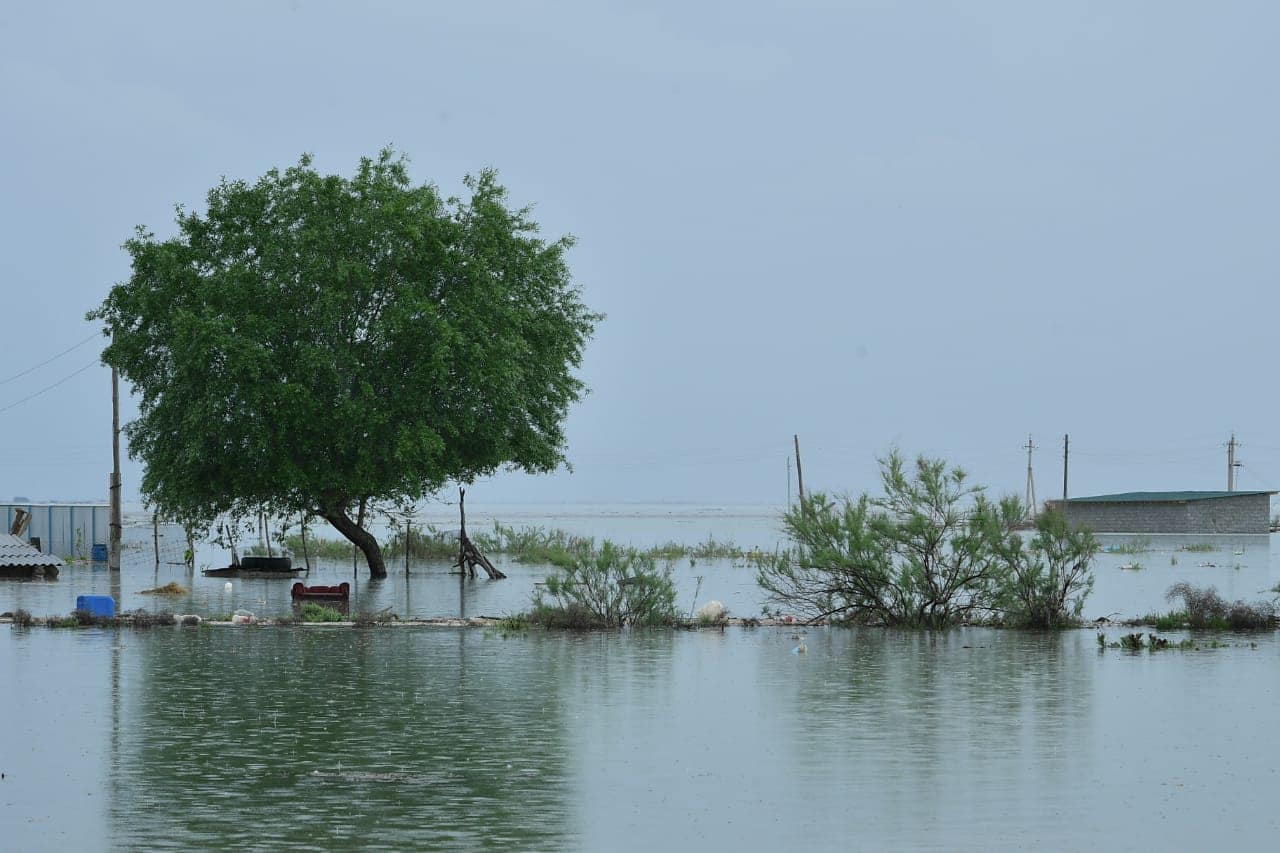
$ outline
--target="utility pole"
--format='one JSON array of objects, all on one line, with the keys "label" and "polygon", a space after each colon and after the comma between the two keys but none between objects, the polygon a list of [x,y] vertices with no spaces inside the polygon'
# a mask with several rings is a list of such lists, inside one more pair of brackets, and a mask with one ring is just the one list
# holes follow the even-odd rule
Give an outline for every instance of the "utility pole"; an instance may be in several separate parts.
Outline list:
[{"label": "utility pole", "polygon": [[1228,480],[1227,491],[1231,492],[1235,490],[1235,473],[1237,468],[1241,467],[1241,463],[1235,459],[1235,450],[1239,446],[1233,432],[1227,445],[1228,453]]},{"label": "utility pole", "polygon": [[795,454],[798,490],[798,495],[801,506],[802,512],[804,512],[805,500],[799,443],[798,442],[798,434],[793,436],[795,447]]},{"label": "utility pole", "polygon": [[1033,519],[1036,514],[1036,500],[1032,461],[1032,452],[1036,447],[1033,443],[1030,433],[1025,447],[1028,455],[1027,466],[1026,498],[1027,514],[1028,519]]},{"label": "utility pole", "polygon": [[1064,434],[1063,476],[1063,509],[1064,515],[1067,511],[1068,491],[1069,448],[1069,434]]},{"label": "utility pole", "polygon": [[120,428],[119,421],[119,408],[118,371],[113,365],[112,370],[112,441],[113,467],[109,487],[110,502],[109,539],[109,572],[119,572],[121,567],[121,541],[122,535],[121,498],[121,483],[119,441]]},{"label": "utility pole", "polygon": [[792,504],[791,481],[791,459],[789,455],[785,457],[787,473],[787,507],[790,511]]}]

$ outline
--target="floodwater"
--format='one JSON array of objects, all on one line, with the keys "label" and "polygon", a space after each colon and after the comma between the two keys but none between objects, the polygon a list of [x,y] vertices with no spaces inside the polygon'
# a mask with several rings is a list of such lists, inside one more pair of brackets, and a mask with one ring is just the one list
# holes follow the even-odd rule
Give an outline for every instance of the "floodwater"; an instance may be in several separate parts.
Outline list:
[{"label": "floodwater", "polygon": [[[179,528],[160,526],[157,549],[151,526],[138,515],[125,530],[124,571],[113,577],[104,563],[75,563],[65,566],[57,582],[0,582],[0,612],[22,608],[37,616],[69,614],[80,594],[111,594],[121,610],[145,609],[210,615],[245,609],[261,616],[286,615],[292,607],[289,591],[294,579],[231,579],[206,577],[182,563],[185,542]],[[1141,553],[1102,552],[1095,564],[1095,587],[1082,615],[1091,620],[1099,617],[1130,618],[1174,608],[1163,598],[1170,585],[1182,581],[1216,588],[1228,600],[1269,598],[1280,579],[1280,536],[1160,536],[1144,537],[1148,550]],[[768,552],[780,545],[779,508],[760,506],[621,505],[595,507],[510,505],[468,513],[470,531],[485,530],[496,519],[509,526],[553,528],[644,547],[672,541],[693,546],[710,538]],[[475,579],[457,576],[448,560],[410,560],[388,559],[389,579],[371,583],[362,561],[357,572],[349,560],[315,560],[307,584],[353,583],[351,612],[388,610],[402,617],[501,616],[527,610],[536,587],[552,567],[517,562],[502,555],[489,556],[509,578],[492,582],[482,573]],[[755,569],[744,561],[683,559],[671,563],[682,611],[713,598],[723,603],[734,616],[759,615],[766,602],[757,584]],[[230,553],[207,541],[197,546],[196,567],[227,566]],[[439,507],[420,516],[420,522],[448,530],[453,508]],[[189,594],[176,597],[141,596],[141,591],[171,582],[186,587]],[[1115,549],[1134,543],[1136,536],[1100,535],[1102,545]],[[1208,546],[1213,551],[1185,551],[1187,546]],[[336,533],[319,530],[317,535],[339,539]]]},{"label": "floodwater", "polygon": [[[761,849],[946,850],[1083,849],[1131,850],[1269,846],[1280,825],[1273,803],[1280,772],[1273,711],[1280,696],[1280,643],[1275,635],[1218,635],[1226,647],[1134,653],[1098,648],[1093,630],[1044,634],[972,628],[942,633],[784,628],[570,634],[459,629],[248,628],[0,629],[0,847],[107,849],[508,849],[531,850]],[[288,582],[204,578],[181,565],[177,531],[163,529],[157,570],[149,527],[130,527],[124,572],[113,579],[102,565],[71,564],[56,582],[0,583],[0,611],[24,607],[37,615],[69,613],[78,594],[110,591],[124,606],[217,614],[244,606],[267,615],[289,611]],[[1278,581],[1271,537],[1152,537],[1148,552],[1101,555],[1086,617],[1168,609],[1162,594],[1177,580],[1215,586],[1228,598],[1260,598]],[[355,607],[409,615],[496,614],[521,610],[548,568],[499,561],[509,580],[460,579],[443,563],[414,562],[383,582],[358,581]],[[503,522],[558,527],[639,544],[719,538],[767,548],[776,538],[776,513],[756,510],[677,509],[678,524],[647,508],[569,514],[559,507]],[[677,562],[681,607],[716,597],[744,616],[764,603],[746,565]],[[158,601],[137,591],[173,580],[193,588],[185,598]],[[310,582],[350,579],[350,562],[317,568]],[[1212,553],[1176,550],[1200,540],[1213,544]],[[223,559],[203,544],[197,562]],[[1131,537],[1105,537],[1113,548]]]},{"label": "floodwater", "polygon": [[800,655],[789,629],[515,635],[464,629],[165,629],[142,631],[13,629],[0,631],[0,771],[0,817],[6,849],[292,849],[747,850],[1266,849],[1280,826],[1274,803],[1280,752],[1272,727],[1280,679],[1280,647],[1272,635],[1200,652],[1101,652],[1088,630],[1046,635],[969,628],[938,635],[877,630],[809,629]]}]

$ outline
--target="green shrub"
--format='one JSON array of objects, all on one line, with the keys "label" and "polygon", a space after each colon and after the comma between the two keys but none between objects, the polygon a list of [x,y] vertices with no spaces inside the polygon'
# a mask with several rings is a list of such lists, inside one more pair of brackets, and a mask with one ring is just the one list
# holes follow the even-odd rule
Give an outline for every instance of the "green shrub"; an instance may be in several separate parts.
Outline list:
[{"label": "green shrub", "polygon": [[1187,626],[1194,629],[1227,630],[1268,630],[1275,627],[1276,611],[1274,603],[1265,601],[1249,603],[1240,600],[1228,602],[1221,598],[1214,587],[1202,588],[1184,582],[1172,585],[1165,595],[1169,601],[1181,600],[1184,605]]},{"label": "green shrub", "polygon": [[897,452],[880,461],[884,496],[830,501],[822,494],[812,495],[782,517],[794,547],[761,562],[756,575],[774,607],[815,620],[942,629],[959,623],[1004,622],[1049,627],[1071,624],[1093,584],[1090,566],[1098,546],[1089,533],[1072,531],[1064,519],[1050,512],[1041,518],[1036,537],[1026,544],[1017,532],[1026,514],[1018,499],[987,500],[983,487],[969,484],[965,472],[942,461],[919,456],[911,473]]},{"label": "green shrub", "polygon": [[302,605],[300,612],[300,617],[303,622],[312,623],[345,622],[345,616],[337,610],[314,602],[307,602]]},{"label": "green shrub", "polygon": [[1016,533],[1003,536],[996,548],[998,556],[1011,567],[1006,579],[1006,595],[1002,606],[1006,622],[1019,627],[1053,629],[1077,624],[1085,600],[1092,590],[1094,583],[1091,565],[1099,549],[1096,539],[1088,529],[1073,530],[1065,516],[1056,510],[1043,512],[1036,520],[1036,534],[1026,546]]},{"label": "green shrub", "polygon": [[598,550],[577,553],[569,565],[548,576],[545,587],[536,591],[530,621],[546,627],[582,629],[622,627],[626,625],[649,626],[672,624],[676,617],[675,590],[670,570],[657,571],[653,557],[605,541]]}]

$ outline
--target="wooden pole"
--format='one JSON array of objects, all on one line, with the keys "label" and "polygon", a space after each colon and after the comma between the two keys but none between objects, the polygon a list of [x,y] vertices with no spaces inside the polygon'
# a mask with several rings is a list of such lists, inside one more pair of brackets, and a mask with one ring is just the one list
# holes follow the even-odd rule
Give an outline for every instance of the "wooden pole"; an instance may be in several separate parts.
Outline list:
[{"label": "wooden pole", "polygon": [[153,541],[155,568],[158,572],[160,565],[160,556],[158,542],[158,514],[153,511]]},{"label": "wooden pole", "polygon": [[798,495],[802,511],[805,512],[805,495],[803,485],[803,479],[798,434],[793,436],[795,448],[795,455]]},{"label": "wooden pole", "polygon": [[1063,493],[1062,511],[1066,515],[1068,506],[1068,482],[1069,460],[1069,434],[1064,434]]},{"label": "wooden pole", "polygon": [[121,508],[121,482],[119,436],[120,432],[119,415],[119,407],[118,370],[113,366],[112,371],[112,443],[113,467],[109,485],[110,503],[109,540],[109,571],[120,572],[121,564],[122,517]]}]

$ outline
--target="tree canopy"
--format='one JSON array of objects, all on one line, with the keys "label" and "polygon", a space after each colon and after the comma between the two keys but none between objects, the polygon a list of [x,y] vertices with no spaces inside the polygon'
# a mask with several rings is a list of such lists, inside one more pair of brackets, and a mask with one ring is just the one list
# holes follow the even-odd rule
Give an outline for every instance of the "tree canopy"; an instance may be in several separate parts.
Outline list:
[{"label": "tree canopy", "polygon": [[246,515],[260,508],[319,514],[364,550],[374,577],[386,573],[376,541],[351,518],[361,500],[404,503],[421,499],[452,481],[465,482],[502,468],[548,473],[564,462],[564,418],[586,389],[575,373],[598,318],[584,304],[564,258],[573,238],[543,240],[528,208],[513,208],[492,170],[464,180],[469,198],[443,198],[433,184],[412,185],[404,159],[388,149],[362,160],[353,178],[318,173],[306,155],[291,169],[270,171],[255,182],[224,179],[208,193],[205,214],[177,209],[177,235],[164,240],[142,227],[126,244],[133,270],[88,317],[103,321],[112,339],[102,357],[129,381],[140,398],[140,416],[126,427],[131,454],[146,465],[141,492],[160,512],[203,525],[223,514]]}]

